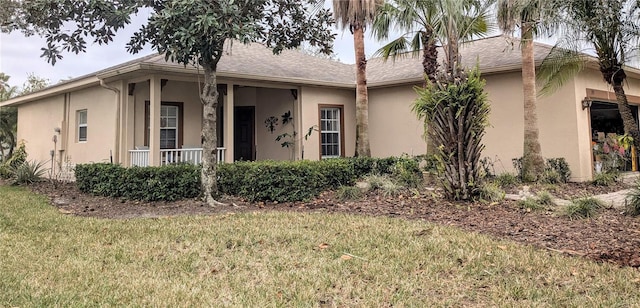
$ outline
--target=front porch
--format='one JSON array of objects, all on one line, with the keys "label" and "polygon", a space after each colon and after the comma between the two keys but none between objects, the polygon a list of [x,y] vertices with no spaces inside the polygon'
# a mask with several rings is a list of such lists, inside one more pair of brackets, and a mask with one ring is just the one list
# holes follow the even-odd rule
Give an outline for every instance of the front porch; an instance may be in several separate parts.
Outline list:
[{"label": "front porch", "polygon": [[[128,96],[123,96],[121,114],[121,135],[120,162],[126,166],[159,166],[181,163],[189,163],[198,164],[202,162],[201,134],[203,109],[199,96],[200,91],[196,77],[153,75],[127,80]],[[251,84],[221,80],[218,87],[219,93],[217,115],[217,143],[216,158],[218,163],[242,160],[280,160],[297,159],[301,157],[301,140],[292,140],[291,147],[284,147],[275,139],[282,134],[295,135],[295,128],[301,126],[300,103],[297,96],[300,88],[283,85],[271,84],[267,86],[259,84]],[[287,112],[291,115],[290,123],[279,123],[275,125],[266,125],[269,121],[278,120]]]}]

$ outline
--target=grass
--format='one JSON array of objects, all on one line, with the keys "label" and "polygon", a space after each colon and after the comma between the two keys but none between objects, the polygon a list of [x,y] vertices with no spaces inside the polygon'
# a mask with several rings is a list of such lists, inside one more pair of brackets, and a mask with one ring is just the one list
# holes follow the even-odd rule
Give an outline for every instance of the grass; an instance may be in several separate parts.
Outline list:
[{"label": "grass", "polygon": [[571,219],[584,219],[593,217],[597,214],[600,209],[604,208],[602,202],[595,198],[591,197],[585,197],[572,200],[570,204],[566,206],[563,214]]},{"label": "grass", "polygon": [[640,305],[640,274],[637,270],[590,262],[487,237],[425,222],[386,218],[316,213],[255,213],[149,219],[107,220],[65,216],[46,204],[45,199],[31,194],[22,188],[0,186],[0,304],[9,307],[54,306],[247,306],[251,307],[330,306],[609,306],[625,307]]}]

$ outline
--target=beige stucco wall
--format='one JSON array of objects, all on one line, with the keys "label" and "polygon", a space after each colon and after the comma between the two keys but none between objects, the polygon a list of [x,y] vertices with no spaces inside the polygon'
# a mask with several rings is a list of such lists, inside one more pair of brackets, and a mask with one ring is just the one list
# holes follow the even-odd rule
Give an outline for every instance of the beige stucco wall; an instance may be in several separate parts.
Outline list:
[{"label": "beige stucco wall", "polygon": [[28,154],[28,159],[42,162],[50,160],[50,151],[54,149],[52,138],[55,134],[54,129],[57,127],[63,128],[65,95],[59,95],[57,96],[25,104],[19,106],[18,111],[17,138],[25,142],[26,150]]},{"label": "beige stucco wall", "polygon": [[[521,72],[516,72],[485,76],[487,83],[486,88],[491,105],[490,124],[486,131],[484,141],[486,148],[483,155],[492,161],[496,173],[509,172],[514,172],[512,159],[523,156],[524,122],[524,113]],[[564,157],[572,170],[572,180],[577,181],[589,180],[590,175],[584,166],[584,159],[579,150],[579,134],[581,133],[578,121],[579,101],[575,95],[575,86],[574,82],[570,82],[551,95],[538,97],[537,104],[537,111],[539,134],[542,156],[546,158]]]},{"label": "beige stucco wall", "polygon": [[[396,156],[406,153],[412,155],[425,154],[427,145],[422,139],[423,125],[411,111],[411,105],[417,97],[411,85],[382,88],[377,88],[369,91],[370,96],[369,101],[370,132],[372,155],[377,157]],[[483,142],[486,147],[482,155],[493,160],[496,173],[513,172],[512,159],[523,155],[524,118],[522,86],[520,71],[502,74],[486,75],[482,77],[486,80],[486,89],[491,107],[489,122]],[[579,133],[578,113],[580,100],[575,97],[574,83],[570,83],[551,95],[539,98],[537,106],[541,148],[544,158],[564,157],[571,166],[574,180],[586,180],[590,175],[584,162],[584,158],[578,150],[579,142],[576,137]],[[588,134],[587,128],[584,133]]]},{"label": "beige stucco wall", "polygon": [[[286,160],[293,159],[293,147],[288,148],[280,146],[286,140],[292,140],[292,138],[286,138],[279,141],[275,141],[276,137],[281,134],[286,133],[293,134],[293,124],[283,125],[281,116],[288,111],[291,111],[291,116],[295,118],[294,109],[294,99],[290,90],[284,89],[260,88],[256,88],[256,94],[257,100],[255,113],[256,131],[256,160]],[[278,118],[278,124],[272,134],[265,125],[265,120],[272,116]],[[301,129],[296,127],[296,131],[301,132]]]},{"label": "beige stucco wall", "polygon": [[[331,105],[342,106],[344,111],[344,128],[345,156],[349,157],[354,155],[355,151],[355,91],[348,89],[335,89],[306,86],[301,88],[299,95],[301,102],[302,126],[301,132],[306,132],[309,127],[315,126],[319,126],[319,105]],[[304,159],[317,160],[320,158],[320,143],[319,134],[316,130],[307,140],[302,140],[304,155]]]},{"label": "beige stucco wall", "polygon": [[423,122],[419,121],[416,116],[411,110],[412,105],[417,97],[413,84],[393,87],[369,89],[369,129],[370,143],[372,156],[379,157],[399,156],[405,153],[413,156],[418,155],[425,154],[428,149],[423,137],[424,127]]},{"label": "beige stucco wall", "polygon": [[[110,154],[116,156],[115,140],[116,132],[116,93],[98,86],[68,93],[65,102],[65,95],[60,95],[18,106],[18,138],[25,140],[29,159],[40,161],[50,161],[50,151],[54,149],[53,136],[58,135],[57,150],[63,149],[56,154],[59,159],[67,160],[72,164],[110,161]],[[87,142],[78,142],[77,111],[87,109]],[[60,134],[55,133],[54,128],[61,128]]]},{"label": "beige stucco wall", "polygon": [[[116,137],[116,95],[113,91],[97,86],[90,88],[73,92],[69,94],[69,112],[68,116],[69,138],[67,153],[70,157],[71,163],[106,162],[110,161],[110,155],[116,155],[115,143]],[[77,111],[87,109],[87,114],[88,134],[86,142],[79,142],[77,134]]]}]

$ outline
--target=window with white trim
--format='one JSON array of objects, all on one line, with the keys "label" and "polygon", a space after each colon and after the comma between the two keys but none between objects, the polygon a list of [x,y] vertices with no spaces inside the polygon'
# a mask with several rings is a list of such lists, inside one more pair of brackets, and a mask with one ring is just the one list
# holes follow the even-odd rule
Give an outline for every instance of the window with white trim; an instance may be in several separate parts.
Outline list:
[{"label": "window with white trim", "polygon": [[341,108],[337,107],[324,107],[320,109],[320,115],[321,155],[322,158],[328,158],[339,157],[342,155],[341,150]]},{"label": "window with white trim", "polygon": [[178,148],[178,119],[179,107],[172,105],[161,105],[160,130],[160,149],[174,149]]},{"label": "window with white trim", "polygon": [[78,110],[76,114],[77,124],[77,138],[78,142],[86,142],[87,140],[88,127],[87,122],[87,111],[86,109],[84,110]]}]

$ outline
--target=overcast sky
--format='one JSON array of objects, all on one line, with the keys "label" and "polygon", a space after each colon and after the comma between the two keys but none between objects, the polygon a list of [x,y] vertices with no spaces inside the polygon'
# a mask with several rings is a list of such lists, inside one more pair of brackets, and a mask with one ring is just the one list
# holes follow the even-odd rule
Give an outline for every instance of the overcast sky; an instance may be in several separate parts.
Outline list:
[{"label": "overcast sky", "polygon": [[[44,39],[37,36],[25,37],[20,33],[0,34],[0,71],[10,76],[10,85],[21,86],[29,73],[33,73],[37,76],[49,79],[49,83],[56,83],[61,80],[84,75],[130,60],[153,53],[149,47],[137,54],[129,54],[125,47],[131,36],[140,26],[142,22],[146,21],[147,16],[137,15],[126,29],[120,31],[113,42],[108,45],[89,45],[86,52],[78,54],[68,53],[53,66],[40,57],[42,53],[41,49],[46,45]],[[353,39],[349,31],[344,32],[336,29],[337,36],[334,45],[334,50],[340,61],[347,63],[354,63]],[[365,43],[367,56],[372,55],[382,44],[370,39],[367,33]]]}]

